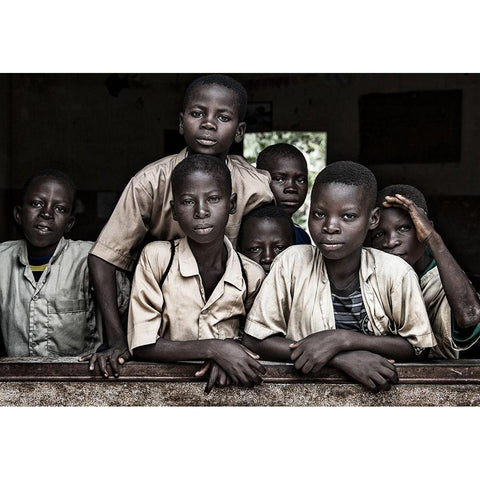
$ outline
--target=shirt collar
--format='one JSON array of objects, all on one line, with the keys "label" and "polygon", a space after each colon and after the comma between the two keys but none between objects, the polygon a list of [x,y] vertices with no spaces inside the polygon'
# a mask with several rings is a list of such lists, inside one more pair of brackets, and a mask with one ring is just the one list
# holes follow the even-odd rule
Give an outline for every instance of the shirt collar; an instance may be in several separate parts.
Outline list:
[{"label": "shirt collar", "polygon": [[[240,290],[243,288],[243,278],[239,258],[231,243],[225,235],[224,239],[224,243],[227,249],[227,259],[225,271],[223,277],[223,281],[231,284]],[[199,275],[198,265],[189,245],[186,237],[180,239],[178,251],[179,259],[179,269],[182,276],[189,277]]]},{"label": "shirt collar", "polygon": [[[54,263],[62,253],[67,244],[67,240],[62,236],[50,260],[50,264]],[[22,245],[18,252],[18,258],[21,264],[25,266],[29,266],[27,247],[26,241],[24,239]]]}]

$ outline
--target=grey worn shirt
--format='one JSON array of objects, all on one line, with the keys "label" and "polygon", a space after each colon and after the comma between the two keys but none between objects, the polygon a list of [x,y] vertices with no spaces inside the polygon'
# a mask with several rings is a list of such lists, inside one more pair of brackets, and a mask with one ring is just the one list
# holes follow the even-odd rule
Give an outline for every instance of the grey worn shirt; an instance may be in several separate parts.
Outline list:
[{"label": "grey worn shirt", "polygon": [[[74,356],[92,353],[102,342],[102,332],[100,319],[96,316],[92,290],[87,265],[87,256],[93,242],[67,240],[62,237],[47,267],[37,284],[29,265],[26,244],[24,240],[5,242],[0,245],[0,320],[2,334],[6,350],[8,356]],[[128,283],[124,276],[119,287],[121,308],[126,309],[128,301]]]}]

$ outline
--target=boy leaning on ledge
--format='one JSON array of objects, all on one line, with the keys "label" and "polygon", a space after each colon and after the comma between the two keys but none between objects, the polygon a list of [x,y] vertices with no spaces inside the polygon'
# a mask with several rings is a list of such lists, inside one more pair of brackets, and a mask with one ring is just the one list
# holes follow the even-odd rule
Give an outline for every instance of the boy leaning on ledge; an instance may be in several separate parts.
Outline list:
[{"label": "boy leaning on ledge", "polygon": [[386,187],[378,193],[377,205],[380,209],[380,223],[371,233],[372,246],[404,259],[417,273],[437,345],[430,353],[431,357],[450,358],[459,358],[459,351],[466,350],[474,345],[480,337],[480,301],[478,295],[469,279],[449,251],[428,217],[427,201],[421,191],[410,185],[397,184]]},{"label": "boy leaning on ledge", "polygon": [[[102,342],[102,329],[95,308],[87,264],[87,256],[93,242],[67,240],[63,236],[70,231],[75,223],[74,211],[76,189],[71,179],[61,171],[51,169],[41,171],[27,180],[23,188],[20,204],[14,207],[14,217],[24,236],[23,240],[10,241],[0,244],[0,264],[2,268],[0,276],[0,323],[7,356],[71,356],[84,355],[95,351]],[[129,283],[123,278],[119,278],[120,310],[125,311],[128,305]]]},{"label": "boy leaning on ledge", "polygon": [[430,325],[416,274],[408,264],[399,258],[371,248],[362,248],[368,232],[379,224],[379,212],[375,205],[377,189],[376,180],[372,172],[362,165],[352,162],[336,162],[326,167],[316,178],[312,192],[309,219],[309,231],[316,246],[299,245],[289,248],[275,259],[247,318],[243,343],[266,360],[293,362],[296,368],[304,373],[318,374],[325,365],[334,366],[372,390],[387,389],[398,380],[393,362],[414,360],[436,344]]},{"label": "boy leaning on ledge", "polygon": [[128,325],[128,345],[135,359],[147,361],[168,362],[187,360],[203,360],[208,361],[196,375],[200,376],[210,372],[205,392],[209,392],[214,385],[222,387],[232,383],[249,386],[259,383],[265,368],[257,361],[258,357],[235,340],[240,338],[242,325],[264,277],[263,269],[254,262],[236,252],[225,234],[228,218],[236,212],[236,195],[232,192],[230,171],[223,161],[210,155],[193,155],[177,165],[172,174],[173,199],[171,206],[174,220],[179,223],[186,237],[174,241],[152,242],[143,249],[135,273],[132,289]]},{"label": "boy leaning on ledge", "polygon": [[132,178],[124,190],[111,217],[101,233],[90,253],[89,260],[98,301],[105,323],[108,348],[105,352],[86,357],[91,371],[97,361],[103,374],[108,377],[109,373],[106,367],[107,361],[116,377],[119,373],[119,366],[130,356],[115,299],[115,269],[132,271],[142,248],[144,239],[147,233],[159,240],[170,240],[185,236],[179,224],[173,221],[171,208],[172,190],[170,183],[171,174],[176,165],[193,153],[207,154],[217,156],[225,162],[231,174],[234,194],[238,195],[236,213],[230,216],[226,228],[226,235],[235,247],[242,216],[257,206],[273,201],[273,195],[269,187],[270,178],[267,172],[259,172],[241,157],[227,154],[231,145],[242,141],[246,129],[245,119],[247,104],[247,95],[243,86],[233,79],[224,75],[208,75],[194,79],[185,92],[183,108],[179,118],[179,130],[188,146],[178,154],[163,158],[145,167]]}]

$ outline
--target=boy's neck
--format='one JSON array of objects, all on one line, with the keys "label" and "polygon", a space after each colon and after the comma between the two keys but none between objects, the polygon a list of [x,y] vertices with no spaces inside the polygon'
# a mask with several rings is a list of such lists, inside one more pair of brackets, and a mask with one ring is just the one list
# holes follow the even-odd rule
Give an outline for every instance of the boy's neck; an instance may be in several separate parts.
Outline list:
[{"label": "boy's neck", "polygon": [[432,257],[425,251],[423,255],[413,266],[414,269],[418,276],[420,277],[428,266],[432,260]]},{"label": "boy's neck", "polygon": [[361,249],[349,256],[343,259],[335,260],[324,258],[325,264],[329,279],[338,290],[344,290],[359,274],[361,259]]},{"label": "boy's neck", "polygon": [[195,242],[191,239],[187,238],[189,246],[196,260],[199,267],[217,267],[221,266],[225,269],[228,254],[224,241],[223,237],[213,242],[206,244],[200,244]]},{"label": "boy's neck", "polygon": [[53,255],[58,245],[58,243],[52,246],[44,247],[36,247],[32,245],[27,241],[26,243],[27,247],[27,253],[28,257],[38,258],[42,257],[51,256]]}]

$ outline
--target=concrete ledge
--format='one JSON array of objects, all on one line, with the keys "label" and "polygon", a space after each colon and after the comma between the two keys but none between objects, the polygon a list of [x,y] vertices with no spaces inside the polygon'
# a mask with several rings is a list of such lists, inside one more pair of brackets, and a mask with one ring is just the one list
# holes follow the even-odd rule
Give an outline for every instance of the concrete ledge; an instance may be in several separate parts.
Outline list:
[{"label": "concrete ledge", "polygon": [[89,372],[86,363],[79,363],[77,358],[48,359],[42,358],[5,358],[0,360],[0,406],[202,406],[238,405],[249,406],[416,406],[467,406],[480,405],[480,360],[446,361],[397,365],[400,383],[387,392],[373,394],[350,380],[337,370],[326,368],[320,377],[310,377],[299,374],[292,365],[269,362],[264,362],[267,369],[263,384],[252,388],[229,387],[224,389],[215,389],[207,396],[203,391],[205,381],[193,376],[200,364],[188,363],[160,364],[129,362],[122,368],[122,376],[117,379],[113,377],[106,379],[97,372]]}]

